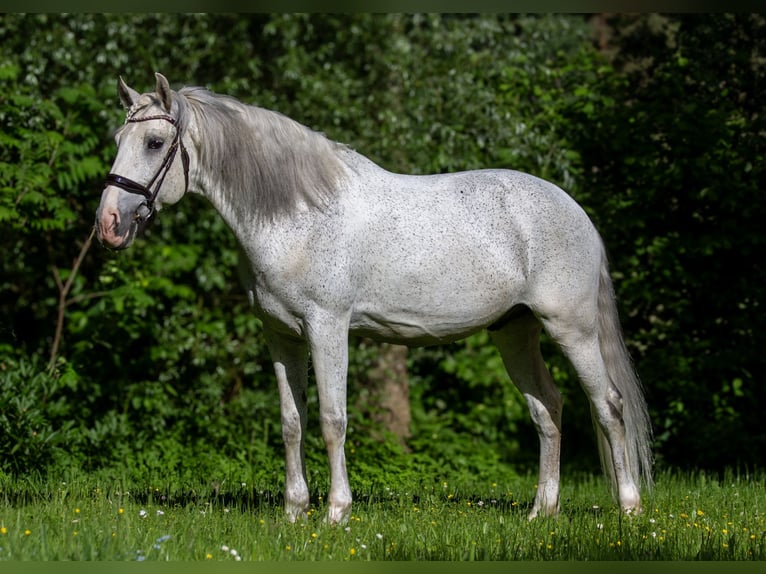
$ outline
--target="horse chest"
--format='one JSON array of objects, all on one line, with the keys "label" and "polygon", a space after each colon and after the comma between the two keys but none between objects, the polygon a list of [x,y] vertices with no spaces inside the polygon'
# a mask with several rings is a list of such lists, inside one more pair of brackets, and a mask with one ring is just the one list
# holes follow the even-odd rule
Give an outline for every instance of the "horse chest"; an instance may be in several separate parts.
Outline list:
[{"label": "horse chest", "polygon": [[342,314],[351,304],[351,291],[348,280],[347,269],[337,260],[333,262],[318,258],[312,260],[307,264],[293,264],[296,258],[292,257],[292,264],[287,264],[288,258],[281,259],[278,265],[268,266],[252,272],[246,286],[249,298],[257,315],[273,329],[286,334],[304,337],[307,323],[319,313],[330,311]]},{"label": "horse chest", "polygon": [[276,331],[303,337],[304,333],[302,314],[296,307],[290,297],[286,297],[284,293],[277,292],[254,283],[246,289],[251,304],[257,316],[268,325]]}]

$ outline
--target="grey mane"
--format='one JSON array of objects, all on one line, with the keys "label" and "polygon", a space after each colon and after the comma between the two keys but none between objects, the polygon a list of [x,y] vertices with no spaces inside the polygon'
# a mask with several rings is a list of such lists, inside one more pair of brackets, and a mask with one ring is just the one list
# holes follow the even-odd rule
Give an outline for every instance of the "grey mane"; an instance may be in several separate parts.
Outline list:
[{"label": "grey mane", "polygon": [[200,136],[200,167],[224,192],[241,198],[240,204],[251,214],[260,219],[272,219],[283,214],[289,214],[302,202],[321,209],[325,206],[344,174],[343,164],[338,153],[344,146],[279,113],[244,104],[229,96],[219,95],[199,87],[185,87],[178,92],[177,124],[180,131],[184,132],[193,114]]}]

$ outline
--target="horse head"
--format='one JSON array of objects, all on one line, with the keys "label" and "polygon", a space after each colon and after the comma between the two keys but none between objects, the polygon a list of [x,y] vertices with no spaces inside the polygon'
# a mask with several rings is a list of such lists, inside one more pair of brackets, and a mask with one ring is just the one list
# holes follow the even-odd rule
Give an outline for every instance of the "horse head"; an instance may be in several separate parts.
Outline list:
[{"label": "horse head", "polygon": [[125,84],[121,77],[118,81],[118,91],[121,102],[128,111],[124,125],[116,132],[117,155],[106,181],[96,216],[97,237],[103,245],[117,249],[127,248],[139,232],[143,230],[162,206],[176,203],[188,189],[189,156],[183,141],[183,127],[179,121],[180,102],[177,94],[171,90],[166,78],[157,72],[155,93],[140,94]]}]

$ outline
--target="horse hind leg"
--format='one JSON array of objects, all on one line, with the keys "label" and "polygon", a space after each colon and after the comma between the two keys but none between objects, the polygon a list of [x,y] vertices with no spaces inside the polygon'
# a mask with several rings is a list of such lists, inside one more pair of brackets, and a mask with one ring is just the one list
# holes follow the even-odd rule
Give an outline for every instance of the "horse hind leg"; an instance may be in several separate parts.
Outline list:
[{"label": "horse hind leg", "polygon": [[512,381],[523,395],[527,403],[533,423],[537,431],[540,443],[539,476],[537,490],[533,507],[529,515],[530,520],[540,515],[547,516],[557,515],[559,507],[561,431],[562,398],[546,367],[540,349],[540,334],[543,326],[528,309],[523,314],[495,330],[490,329],[490,334],[501,355],[507,371]]},{"label": "horse hind leg", "polygon": [[556,320],[544,320],[545,330],[560,346],[576,370],[582,387],[589,399],[604,470],[611,482],[613,491],[623,511],[628,512],[640,512],[640,498],[636,474],[632,466],[626,430],[625,407],[622,394],[612,382],[600,349],[598,332],[592,321],[578,320],[565,321],[560,318]]}]

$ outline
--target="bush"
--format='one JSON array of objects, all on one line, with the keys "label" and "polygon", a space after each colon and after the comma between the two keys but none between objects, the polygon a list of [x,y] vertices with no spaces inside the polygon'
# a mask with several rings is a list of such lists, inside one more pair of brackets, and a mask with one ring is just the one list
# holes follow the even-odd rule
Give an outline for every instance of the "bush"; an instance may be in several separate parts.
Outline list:
[{"label": "bush", "polygon": [[25,358],[17,359],[9,357],[0,363],[0,451],[3,455],[0,459],[0,471],[8,473],[45,472],[48,468],[70,463],[80,441],[75,422],[75,402],[71,400],[70,391],[71,378],[69,374],[49,374],[39,364],[39,360]]}]

